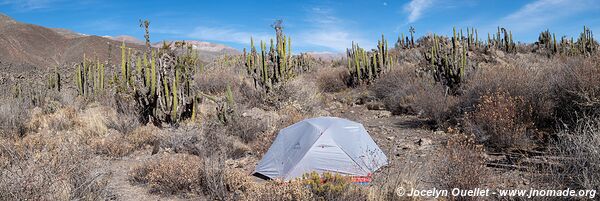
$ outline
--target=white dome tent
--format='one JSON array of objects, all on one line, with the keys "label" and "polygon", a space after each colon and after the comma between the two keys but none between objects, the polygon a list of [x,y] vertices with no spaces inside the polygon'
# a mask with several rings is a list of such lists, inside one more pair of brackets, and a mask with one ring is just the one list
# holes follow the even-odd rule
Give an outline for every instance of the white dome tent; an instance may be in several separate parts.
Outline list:
[{"label": "white dome tent", "polygon": [[367,176],[381,167],[387,165],[388,161],[385,155],[369,135],[362,124],[345,119],[334,117],[319,117],[301,121],[281,130],[267,152],[257,166],[253,175],[265,179],[273,179],[288,180],[300,177],[304,174],[315,171],[320,174],[324,172],[329,172],[336,173],[348,176]]}]

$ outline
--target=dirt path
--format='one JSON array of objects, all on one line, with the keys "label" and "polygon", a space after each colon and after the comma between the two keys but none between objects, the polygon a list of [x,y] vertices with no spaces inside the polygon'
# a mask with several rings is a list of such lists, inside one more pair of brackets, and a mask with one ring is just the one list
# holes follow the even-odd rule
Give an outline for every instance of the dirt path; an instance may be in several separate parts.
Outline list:
[{"label": "dirt path", "polygon": [[142,200],[146,201],[165,200],[180,200],[173,197],[162,197],[158,195],[151,194],[148,192],[148,188],[138,185],[132,185],[129,181],[129,174],[132,169],[147,160],[151,157],[149,151],[150,150],[133,153],[132,155],[118,159],[114,159],[110,160],[107,167],[112,174],[112,177],[107,187],[110,192],[116,197],[116,200],[122,200],[126,201],[133,200]]}]

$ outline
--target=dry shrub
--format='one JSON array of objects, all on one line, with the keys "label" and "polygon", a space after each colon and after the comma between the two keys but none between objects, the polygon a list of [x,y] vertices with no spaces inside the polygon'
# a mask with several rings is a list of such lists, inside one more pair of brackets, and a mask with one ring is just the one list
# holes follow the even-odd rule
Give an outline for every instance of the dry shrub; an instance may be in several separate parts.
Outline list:
[{"label": "dry shrub", "polygon": [[275,95],[269,96],[271,103],[278,108],[291,104],[298,108],[301,112],[309,113],[313,112],[321,107],[321,95],[319,89],[316,85],[314,79],[310,78],[307,74],[303,74],[285,83],[281,86],[276,88],[273,93]]},{"label": "dry shrub", "polygon": [[92,138],[104,136],[109,130],[107,123],[107,119],[112,119],[117,118],[115,112],[110,108],[98,106],[97,104],[92,104],[78,115],[78,131],[86,138]]},{"label": "dry shrub", "polygon": [[31,132],[35,132],[48,130],[57,131],[62,131],[71,130],[74,126],[79,125],[78,118],[78,113],[74,108],[70,107],[67,107],[60,109],[56,112],[51,114],[46,114],[39,108],[34,108],[31,113],[31,119],[27,123],[27,130]]},{"label": "dry shrub", "polygon": [[237,86],[238,90],[234,90],[234,98],[237,104],[242,104],[249,108],[255,108],[253,107],[263,108],[267,105],[266,98],[267,94],[266,94],[262,91],[256,89],[253,83],[243,82],[242,83],[238,88]]},{"label": "dry shrub", "polygon": [[131,178],[130,179],[134,182],[147,184],[151,193],[166,194],[176,194],[185,196],[192,194],[200,194],[202,176],[201,174],[203,166],[201,159],[196,156],[184,154],[174,154],[170,155],[161,155],[158,159],[150,161],[133,169],[130,174]]},{"label": "dry shrub", "polygon": [[150,145],[154,145],[158,140],[158,136],[157,136],[160,131],[158,128],[151,124],[148,125],[139,127],[134,130],[128,135],[124,137],[133,145],[137,148],[142,148],[145,146]]},{"label": "dry shrub", "polygon": [[[428,166],[430,166],[430,162],[410,162],[412,163],[392,164],[380,173],[375,175],[371,184],[372,188],[369,196],[369,200],[418,200],[417,198],[413,199],[404,197],[398,195],[398,188],[401,187],[404,189],[425,189],[424,182],[428,180],[423,173],[427,172]],[[393,169],[391,168],[396,165],[400,165],[403,167],[399,169]]]},{"label": "dry shrub", "polygon": [[105,172],[99,172],[95,170],[99,166],[91,161],[87,152],[82,146],[65,135],[58,136],[44,136],[41,140],[47,145],[42,147],[35,145],[29,145],[30,141],[21,141],[17,142],[11,147],[3,146],[9,154],[8,160],[11,161],[4,168],[0,169],[0,200],[97,200],[108,199],[109,194],[106,188],[107,183],[110,178],[109,174]]},{"label": "dry shrub", "polygon": [[227,157],[235,159],[243,157],[247,155],[250,151],[250,147],[246,144],[240,141],[240,138],[228,134],[228,127],[214,123],[209,123],[205,128],[203,137],[199,143],[202,153],[206,156],[210,156],[216,153],[223,154]]},{"label": "dry shrub", "polygon": [[444,122],[450,113],[452,108],[457,102],[455,97],[447,95],[445,89],[442,85],[436,84],[433,80],[420,76],[416,73],[414,68],[408,67],[396,68],[390,72],[385,74],[375,82],[371,89],[377,99],[381,99],[387,109],[394,114],[413,114],[421,112],[426,116],[439,123]]},{"label": "dry shrub", "polygon": [[0,100],[0,138],[4,137],[8,138],[9,137],[21,136],[25,135],[26,131],[26,122],[29,117],[29,111],[30,107],[27,103],[22,100],[11,98],[4,100]]},{"label": "dry shrub", "polygon": [[[448,140],[446,147],[439,152],[438,155],[439,159],[434,166],[433,178],[440,189],[450,189],[454,188],[465,189],[473,189],[477,187],[482,187],[489,178],[489,173],[486,169],[485,163],[484,150],[482,146],[476,144],[473,137],[462,134],[452,134]],[[467,199],[470,197],[462,197],[459,199]]]},{"label": "dry shrub", "polygon": [[474,134],[479,142],[496,149],[521,148],[526,144],[528,129],[533,126],[530,116],[532,112],[531,108],[526,105],[522,97],[513,97],[503,92],[497,92],[481,96],[480,103],[475,106],[475,111],[466,116],[466,128],[469,132]]},{"label": "dry shrub", "polygon": [[122,134],[115,132],[108,132],[106,136],[98,138],[93,139],[90,144],[95,153],[112,157],[121,157],[125,156],[129,154],[133,151],[134,147],[131,143],[124,138]]},{"label": "dry shrub", "polygon": [[210,196],[214,200],[232,200],[232,195],[229,191],[228,180],[226,175],[225,158],[222,154],[215,154],[209,157],[205,157],[203,163],[204,167],[201,172],[202,182],[202,189],[205,194]]},{"label": "dry shrub", "polygon": [[321,90],[321,91],[331,93],[339,92],[347,88],[346,82],[349,78],[349,74],[347,69],[339,67],[340,68],[327,68],[321,69],[318,73],[317,84]]},{"label": "dry shrub", "polygon": [[227,127],[228,134],[239,137],[245,143],[249,143],[257,139],[258,136],[262,135],[267,129],[267,123],[259,119],[238,116],[234,116],[231,122]]},{"label": "dry shrub", "polygon": [[321,175],[315,172],[304,174],[302,181],[307,187],[314,195],[317,200],[367,200],[368,194],[366,190],[357,186],[353,185],[350,178],[338,174],[334,174],[326,172]]},{"label": "dry shrub", "polygon": [[115,129],[125,135],[129,134],[131,132],[141,125],[141,122],[148,122],[143,119],[148,117],[140,114],[139,109],[135,102],[130,97],[123,95],[116,94],[113,98],[115,100],[109,106],[116,110],[116,114],[113,112],[110,113],[110,118],[107,119],[106,126],[111,129]]},{"label": "dry shrub", "polygon": [[215,68],[206,69],[205,71],[197,73],[194,78],[195,82],[195,86],[199,90],[205,93],[212,94],[217,94],[224,93],[227,89],[228,84],[232,87],[237,85],[238,79],[236,76],[239,74],[232,68],[224,67],[213,67]]},{"label": "dry shrub", "polygon": [[596,189],[600,188],[600,117],[584,117],[579,119],[575,127],[569,129],[565,129],[559,132],[558,137],[552,144],[557,150],[556,155],[561,159],[558,166],[552,166],[552,164],[547,164],[545,172],[542,172],[542,181],[549,184],[555,188],[564,189],[568,188],[575,189]]},{"label": "dry shrub", "polygon": [[313,194],[305,186],[301,181],[279,182],[273,181],[269,181],[262,185],[258,184],[253,193],[249,193],[245,200],[259,201],[262,200],[268,201],[287,200],[313,200],[314,198]]},{"label": "dry shrub", "polygon": [[554,95],[556,102],[555,113],[557,117],[557,121],[561,121],[566,123],[575,125],[578,119],[585,116],[595,116],[600,115],[600,79],[597,78],[600,74],[600,55],[592,58],[578,57],[566,59],[566,63],[558,73],[560,77],[553,79]]},{"label": "dry shrub", "polygon": [[504,65],[497,64],[490,66],[484,66],[477,69],[473,75],[467,78],[461,89],[460,104],[462,110],[458,110],[457,113],[462,113],[472,111],[474,106],[478,104],[481,99],[480,98],[488,93],[505,92],[510,96],[515,97],[521,97],[525,105],[531,108],[532,112],[531,115],[537,127],[552,127],[554,122],[552,121],[554,104],[551,94],[551,89],[553,77],[558,69],[562,68],[560,60],[552,60],[542,57],[537,57],[533,55],[526,55],[509,60],[510,64]]}]

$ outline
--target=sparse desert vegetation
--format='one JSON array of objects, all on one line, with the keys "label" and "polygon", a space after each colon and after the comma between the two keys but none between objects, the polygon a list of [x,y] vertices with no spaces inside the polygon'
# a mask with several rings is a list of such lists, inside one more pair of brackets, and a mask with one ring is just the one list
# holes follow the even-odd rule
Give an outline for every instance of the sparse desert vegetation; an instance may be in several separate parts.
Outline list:
[{"label": "sparse desert vegetation", "polygon": [[[139,20],[146,38],[143,44],[113,43],[112,52],[97,54],[80,52],[77,61],[62,64],[40,75],[12,73],[1,74],[4,94],[0,99],[0,200],[162,200],[407,200],[398,194],[397,188],[497,188],[600,189],[600,54],[597,41],[587,26],[576,39],[558,39],[547,30],[540,33],[538,42],[532,43],[515,42],[509,29],[499,27],[485,38],[475,28],[454,28],[452,36],[428,34],[416,39],[412,26],[407,35],[402,34],[394,44],[382,34],[373,50],[366,50],[350,40],[346,55],[330,60],[317,59],[309,54],[292,52],[293,35],[286,35],[281,20],[274,23],[275,38],[265,41],[249,38],[249,46],[239,53],[222,55],[209,60],[200,58],[196,47],[184,41],[164,42],[157,48],[150,41],[151,22]],[[342,175],[309,173],[293,181],[264,181],[251,175],[257,163],[269,148],[279,130],[304,119],[318,116],[338,116],[362,123],[388,157],[389,165],[377,171],[368,185],[358,185]],[[468,197],[447,197],[452,200],[473,199]]]}]

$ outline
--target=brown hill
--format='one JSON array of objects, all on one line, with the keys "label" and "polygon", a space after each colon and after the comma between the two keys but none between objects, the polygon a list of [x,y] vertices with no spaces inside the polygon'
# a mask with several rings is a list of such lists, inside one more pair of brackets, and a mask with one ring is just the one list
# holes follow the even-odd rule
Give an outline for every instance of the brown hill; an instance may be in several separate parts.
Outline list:
[{"label": "brown hill", "polygon": [[[104,62],[110,58],[112,63],[118,63],[117,59],[120,55],[119,49],[120,43],[111,39],[95,36],[88,36],[61,29],[52,29],[30,24],[21,23],[16,21],[5,15],[0,15],[0,55],[0,61],[3,65],[30,66],[30,68],[22,69],[9,68],[8,71],[15,72],[44,69],[55,66],[69,66],[73,63],[81,61],[85,53],[90,58],[97,58]],[[143,46],[132,44],[128,44],[129,47],[138,48],[143,48]]]}]

